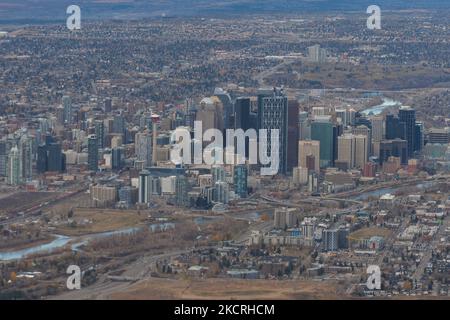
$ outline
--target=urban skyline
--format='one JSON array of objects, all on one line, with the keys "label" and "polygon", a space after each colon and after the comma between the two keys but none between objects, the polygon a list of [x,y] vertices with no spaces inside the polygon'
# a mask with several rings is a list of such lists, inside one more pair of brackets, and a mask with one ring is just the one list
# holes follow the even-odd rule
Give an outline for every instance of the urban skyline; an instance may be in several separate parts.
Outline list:
[{"label": "urban skyline", "polygon": [[[146,19],[132,13],[146,2],[115,11],[121,19],[108,19],[106,13],[92,14],[99,4],[81,3],[81,16],[63,7],[64,20],[25,25],[11,8],[11,21],[0,25],[0,299],[195,299],[247,300],[272,299],[449,299],[450,293],[450,31],[446,8],[440,10],[440,1],[414,4],[423,9],[404,14],[405,1],[396,1],[388,11],[385,0],[380,2],[381,16],[366,10],[368,4],[341,2],[350,9],[326,7],[330,3],[305,4],[305,13],[278,7],[266,0],[255,10],[253,0],[245,4],[240,15],[228,15],[240,7],[227,2],[223,16],[201,16],[196,10],[217,14],[216,5],[204,0],[212,7],[193,6],[190,12]],[[369,24],[370,19],[381,19],[381,24]],[[0,17],[9,9],[0,5]]]}]

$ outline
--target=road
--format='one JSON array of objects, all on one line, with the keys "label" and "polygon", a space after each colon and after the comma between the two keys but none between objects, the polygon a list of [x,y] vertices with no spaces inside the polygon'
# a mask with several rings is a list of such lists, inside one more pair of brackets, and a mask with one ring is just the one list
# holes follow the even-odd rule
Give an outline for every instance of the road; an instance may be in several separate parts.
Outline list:
[{"label": "road", "polygon": [[196,248],[192,247],[186,249],[173,251],[156,255],[145,255],[130,264],[123,267],[125,271],[116,279],[124,278],[135,279],[131,281],[114,281],[106,274],[99,276],[99,280],[94,284],[88,287],[73,291],[68,291],[59,295],[48,297],[51,300],[68,300],[101,299],[99,300],[107,299],[110,294],[126,290],[127,289],[137,282],[147,279],[151,277],[151,273],[155,264],[159,260],[163,260],[183,254],[187,254],[195,250],[207,249],[212,247],[202,247]]},{"label": "road", "polygon": [[265,82],[264,79],[269,76],[277,72],[284,67],[292,64],[296,62],[298,62],[298,60],[286,60],[288,61],[283,61],[283,62],[271,68],[260,73],[253,78],[253,80],[257,81],[260,87],[264,87],[265,86]]},{"label": "road", "polygon": [[438,230],[431,241],[427,249],[424,253],[419,264],[412,277],[413,281],[419,282],[424,274],[425,268],[430,261],[432,255],[433,249],[437,248],[440,242],[441,237],[443,237],[446,229],[450,226],[450,216],[446,216],[444,220],[442,225],[440,225]]}]

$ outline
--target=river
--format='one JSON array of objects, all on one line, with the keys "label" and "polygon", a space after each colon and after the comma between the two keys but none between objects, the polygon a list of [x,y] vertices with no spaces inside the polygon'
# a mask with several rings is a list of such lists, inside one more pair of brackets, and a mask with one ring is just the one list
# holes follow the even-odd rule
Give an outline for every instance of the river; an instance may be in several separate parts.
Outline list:
[{"label": "river", "polygon": [[383,102],[382,104],[371,107],[360,112],[364,115],[367,116],[371,114],[375,115],[379,115],[380,114],[387,108],[396,106],[400,106],[402,105],[400,102],[393,100],[389,98],[383,98]]},{"label": "river", "polygon": [[[71,237],[56,235],[54,240],[46,244],[42,244],[34,247],[8,252],[0,252],[0,261],[4,261],[19,260],[29,255],[52,251],[53,250],[58,249],[70,244],[72,250],[76,251],[83,245],[94,239],[104,238],[119,234],[129,234],[142,229],[144,227],[134,227],[108,232],[99,233],[76,237]],[[355,200],[365,201],[370,197],[380,197],[385,194],[392,193],[405,187],[401,185],[399,186],[391,187],[365,192],[351,198]],[[152,224],[148,226],[152,232],[169,230],[175,227],[175,223],[160,223],[158,224]],[[223,217],[199,217],[193,220],[198,225],[213,222],[219,219],[223,219]],[[436,182],[422,182],[410,187],[415,187],[421,190],[433,186]],[[260,219],[260,213],[254,213],[242,215],[241,218],[245,218],[254,221]]]},{"label": "river", "polygon": [[[62,248],[70,244],[72,250],[76,251],[83,245],[87,244],[90,240],[98,239],[120,234],[130,234],[140,230],[144,227],[132,227],[114,231],[92,234],[76,237],[70,237],[59,235],[55,235],[55,239],[48,243],[15,251],[10,251],[0,252],[0,261],[20,260],[29,255],[47,252]],[[175,223],[162,223],[160,224],[152,224],[147,227],[153,232],[170,230],[175,227]]]},{"label": "river", "polygon": [[[360,201],[364,201],[368,199],[370,198],[368,197],[378,197],[378,198],[386,194],[392,194],[396,191],[406,187],[403,185],[398,185],[398,186],[383,188],[372,191],[365,192],[360,194],[356,196],[351,197],[351,199]],[[411,186],[420,190],[425,190],[423,189],[429,188],[435,185],[437,183],[432,181],[427,181],[429,182],[421,182]]]}]

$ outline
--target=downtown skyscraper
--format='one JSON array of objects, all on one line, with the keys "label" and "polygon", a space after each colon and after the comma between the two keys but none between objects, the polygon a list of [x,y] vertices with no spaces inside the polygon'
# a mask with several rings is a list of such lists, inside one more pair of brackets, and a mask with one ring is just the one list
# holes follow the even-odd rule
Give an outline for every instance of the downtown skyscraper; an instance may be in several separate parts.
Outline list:
[{"label": "downtown skyscraper", "polygon": [[93,171],[98,171],[98,154],[99,150],[98,145],[98,141],[97,136],[93,134],[88,137],[88,170]]},{"label": "downtown skyscraper", "polygon": [[137,160],[143,162],[145,168],[152,165],[152,134],[146,130],[146,131],[138,133],[135,136],[135,152]]},{"label": "downtown skyscraper", "polygon": [[417,142],[416,141],[416,115],[415,110],[410,107],[405,106],[399,109],[399,118],[400,122],[404,123],[405,127],[405,139],[408,143],[407,147],[408,153],[409,158],[413,157]]},{"label": "downtown skyscraper", "polygon": [[18,144],[20,163],[20,174],[23,181],[30,181],[32,178],[32,165],[33,161],[32,142],[32,138],[27,135],[23,135],[20,139]]},{"label": "downtown skyscraper", "polygon": [[320,142],[320,167],[323,168],[329,167],[334,165],[335,153],[336,148],[337,144],[337,140],[336,127],[331,122],[327,121],[314,121],[311,125],[311,139]]},{"label": "downtown skyscraper", "polygon": [[69,124],[71,124],[72,120],[72,102],[70,96],[63,96],[62,100],[63,108],[63,117],[64,123]]},{"label": "downtown skyscraper", "polygon": [[61,144],[54,142],[51,136],[48,136],[45,144],[38,146],[37,151],[37,161],[36,165],[38,173],[53,172],[61,172],[65,171],[65,155],[62,153]]},{"label": "downtown skyscraper", "polygon": [[267,140],[268,147],[267,148],[269,154],[271,154],[271,130],[275,129],[279,129],[279,149],[278,153],[279,165],[279,169],[278,173],[286,174],[287,170],[287,160],[288,124],[288,97],[284,94],[283,89],[275,88],[271,89],[260,89],[258,93],[258,129],[265,129],[268,131]]},{"label": "downtown skyscraper", "polygon": [[0,176],[5,176],[6,174],[8,158],[9,149],[8,146],[8,142],[5,140],[1,140],[0,143]]}]

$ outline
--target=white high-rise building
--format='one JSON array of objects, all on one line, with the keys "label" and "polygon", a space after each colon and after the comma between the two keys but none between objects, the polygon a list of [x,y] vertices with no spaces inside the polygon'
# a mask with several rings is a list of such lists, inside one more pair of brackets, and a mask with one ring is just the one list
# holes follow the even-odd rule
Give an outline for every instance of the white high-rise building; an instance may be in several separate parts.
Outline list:
[{"label": "white high-rise building", "polygon": [[308,47],[308,59],[312,62],[318,63],[322,63],[326,61],[327,57],[327,51],[324,49],[319,46],[321,45],[313,45],[315,46]]},{"label": "white high-rise building", "polygon": [[18,149],[15,145],[13,148],[12,147],[8,156],[7,173],[7,183],[11,185],[17,185],[21,183],[20,166],[20,162],[19,151]]},{"label": "white high-rise building", "polygon": [[38,119],[39,123],[39,128],[41,133],[44,134],[48,132],[50,128],[49,122],[48,119],[44,118],[40,118]]},{"label": "white high-rise building", "polygon": [[312,110],[312,115],[315,117],[325,116],[327,115],[325,107],[313,107]]},{"label": "white high-rise building", "polygon": [[300,167],[294,167],[293,170],[293,181],[294,185],[298,186],[299,185],[306,185],[308,182],[308,168]]},{"label": "white high-rise building", "polygon": [[220,165],[215,165],[211,167],[212,180],[213,184],[220,181],[225,181],[225,178],[226,176],[224,167]]},{"label": "white high-rise building", "polygon": [[356,116],[356,110],[352,108],[347,111],[347,124],[349,125],[353,125],[355,124]]},{"label": "white high-rise building", "polygon": [[161,190],[162,194],[168,195],[172,195],[175,194],[176,190],[176,181],[177,177],[175,176],[170,176],[168,177],[162,177],[160,178],[161,184]]},{"label": "white high-rise building", "polygon": [[302,232],[303,235],[305,239],[310,239],[314,238],[316,227],[317,218],[313,217],[313,218],[306,217],[301,224]]},{"label": "white high-rise building", "polygon": [[214,201],[225,204],[228,204],[229,200],[229,188],[228,183],[227,183],[223,181],[219,181],[215,183]]},{"label": "white high-rise building", "polygon": [[345,126],[349,125],[348,124],[347,110],[345,109],[335,109],[335,113],[337,120],[340,119],[342,124]]},{"label": "white high-rise building", "polygon": [[70,96],[63,96],[62,99],[63,109],[64,107],[63,114],[63,118],[65,123],[70,124],[72,120],[72,102]]}]

